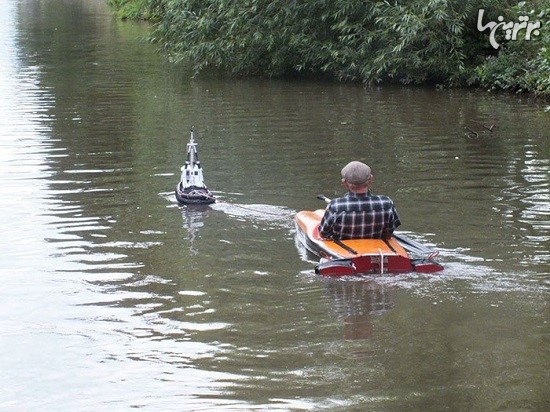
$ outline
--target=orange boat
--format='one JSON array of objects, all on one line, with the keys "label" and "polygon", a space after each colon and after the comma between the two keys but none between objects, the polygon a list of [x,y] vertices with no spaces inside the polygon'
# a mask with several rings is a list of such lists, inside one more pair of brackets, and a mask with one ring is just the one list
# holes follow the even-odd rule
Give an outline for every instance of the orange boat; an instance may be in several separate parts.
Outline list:
[{"label": "orange boat", "polygon": [[[339,240],[330,240],[322,238],[319,233],[319,225],[325,210],[298,212],[295,217],[297,233],[297,240],[310,252],[321,259],[315,268],[316,273],[327,276],[349,276],[365,274],[394,274],[415,271],[425,273],[431,273],[443,270],[441,265],[432,260],[438,253],[402,235],[395,234],[389,239],[365,239]],[[411,258],[407,250],[419,255],[424,255],[417,258]]]}]

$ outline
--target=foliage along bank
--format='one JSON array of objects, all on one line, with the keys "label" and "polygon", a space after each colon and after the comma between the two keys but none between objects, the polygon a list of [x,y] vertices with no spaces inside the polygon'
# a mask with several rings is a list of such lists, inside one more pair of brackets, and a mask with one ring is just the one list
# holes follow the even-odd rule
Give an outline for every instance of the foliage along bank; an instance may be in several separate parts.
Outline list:
[{"label": "foliage along bank", "polygon": [[[377,0],[140,0],[107,0],[116,7],[121,18],[148,19],[155,23],[151,37],[173,60],[190,62],[197,73],[207,68],[220,69],[233,75],[278,77],[287,76],[321,76],[346,81],[357,81],[368,83],[399,82],[405,84],[429,84],[447,87],[478,86],[490,89],[532,93],[550,99],[550,0],[515,1],[511,0]],[[524,22],[528,16],[530,23],[541,21],[539,31],[531,30],[531,40],[527,39],[525,27],[512,36],[512,23]],[[482,26],[489,24],[494,30],[479,31],[479,11],[484,8]],[[500,46],[496,50],[490,43],[491,32]],[[505,23],[511,23],[507,32]]]}]

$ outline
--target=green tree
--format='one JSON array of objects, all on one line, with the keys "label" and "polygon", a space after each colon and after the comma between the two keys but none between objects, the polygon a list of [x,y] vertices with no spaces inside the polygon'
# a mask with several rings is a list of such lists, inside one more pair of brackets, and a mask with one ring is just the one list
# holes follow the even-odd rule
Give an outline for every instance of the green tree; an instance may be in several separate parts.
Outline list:
[{"label": "green tree", "polygon": [[[436,84],[448,86],[481,85],[488,88],[500,88],[517,91],[533,91],[541,95],[548,95],[549,0],[520,2],[508,0],[354,0],[108,0],[138,16],[149,16],[157,21],[151,37],[173,60],[190,62],[197,73],[207,68],[215,68],[237,76],[324,76],[346,81],[377,82],[398,82],[406,84]],[[482,33],[476,28],[480,6],[486,11],[485,18],[495,21],[499,15],[512,22],[522,13],[544,20],[543,36],[531,42],[509,42],[498,52],[490,46],[487,33]]]},{"label": "green tree", "polygon": [[502,50],[496,55],[488,57],[476,70],[481,85],[492,90],[500,89],[521,92],[533,92],[539,96],[550,97],[550,24],[547,19],[550,15],[550,2],[546,1],[545,8],[541,10],[533,8],[534,5],[526,2],[520,2],[513,10],[512,21],[518,21],[520,16],[529,16],[530,21],[541,21],[545,25],[539,30],[540,35],[530,40],[520,38],[516,41],[504,42],[501,46]]}]

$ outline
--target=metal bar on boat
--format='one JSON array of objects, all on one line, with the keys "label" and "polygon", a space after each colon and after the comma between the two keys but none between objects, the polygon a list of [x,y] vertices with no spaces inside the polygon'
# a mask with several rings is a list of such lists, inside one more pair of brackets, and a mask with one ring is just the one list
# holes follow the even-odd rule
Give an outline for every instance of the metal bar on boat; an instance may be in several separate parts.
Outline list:
[{"label": "metal bar on boat", "polygon": [[419,243],[402,234],[400,234],[393,232],[392,236],[395,240],[399,242],[402,247],[408,251],[416,253],[422,255],[431,255],[435,253],[434,258],[438,253],[438,252]]}]

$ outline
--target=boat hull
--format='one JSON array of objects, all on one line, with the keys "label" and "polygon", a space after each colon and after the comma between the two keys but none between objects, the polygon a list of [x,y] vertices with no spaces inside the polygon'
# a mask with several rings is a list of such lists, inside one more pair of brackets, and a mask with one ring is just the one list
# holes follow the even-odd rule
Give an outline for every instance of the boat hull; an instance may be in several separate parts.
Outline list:
[{"label": "boat hull", "polygon": [[184,188],[182,182],[179,182],[175,189],[175,193],[177,201],[182,204],[211,204],[215,202],[215,198],[211,192],[206,188],[197,187],[193,186]]},{"label": "boat hull", "polygon": [[324,213],[324,209],[314,211],[302,211],[297,213],[295,218],[298,240],[309,252],[321,259],[315,269],[316,273],[327,276],[350,276],[364,274],[396,274],[416,271],[425,273],[438,271],[444,269],[439,264],[427,259],[411,259],[407,252],[396,239],[354,239],[337,242],[331,240],[323,239],[319,233],[319,224]]}]

